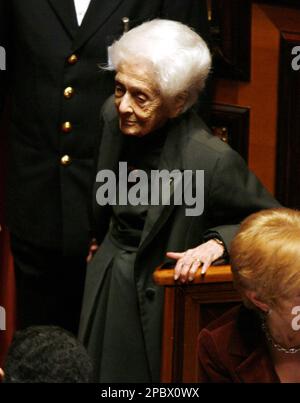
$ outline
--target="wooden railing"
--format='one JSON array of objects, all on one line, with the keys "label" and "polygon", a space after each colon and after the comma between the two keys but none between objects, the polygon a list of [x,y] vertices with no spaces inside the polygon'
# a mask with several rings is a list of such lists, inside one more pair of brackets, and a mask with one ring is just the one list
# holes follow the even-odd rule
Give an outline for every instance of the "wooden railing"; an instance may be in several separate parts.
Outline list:
[{"label": "wooden railing", "polygon": [[233,286],[230,266],[211,266],[208,270],[205,276],[201,276],[201,271],[199,269],[193,282],[184,285],[174,280],[174,268],[166,269],[157,268],[154,273],[153,277],[156,284],[165,287],[165,296],[164,317],[162,359],[161,382],[198,382],[197,338],[200,330],[212,320],[218,317],[225,311],[240,302],[240,298]]},{"label": "wooden railing", "polygon": [[[231,270],[229,265],[225,265],[221,266],[212,266],[208,268],[207,272],[203,277],[201,274],[201,269],[198,269],[198,271],[192,284],[190,285],[200,284],[213,283],[228,282],[232,282],[232,277]],[[168,286],[177,286],[181,284],[174,280],[174,268],[166,269],[161,269],[160,267],[154,272],[153,276],[154,280],[157,285]]]}]

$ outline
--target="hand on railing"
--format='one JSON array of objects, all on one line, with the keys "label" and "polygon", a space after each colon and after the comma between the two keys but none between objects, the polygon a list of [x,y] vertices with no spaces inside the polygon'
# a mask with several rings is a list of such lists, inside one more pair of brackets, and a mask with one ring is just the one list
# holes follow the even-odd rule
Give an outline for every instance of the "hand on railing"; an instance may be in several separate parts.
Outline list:
[{"label": "hand on railing", "polygon": [[232,282],[232,275],[230,265],[224,263],[221,265],[213,265],[209,267],[205,275],[201,275],[201,269],[199,268],[192,282],[181,283],[180,281],[174,281],[174,272],[175,262],[173,266],[170,261],[156,268],[153,274],[153,279],[154,283],[160,286],[168,287],[181,286],[192,286],[202,284],[208,284],[225,283]]},{"label": "hand on railing", "polygon": [[211,264],[218,259],[224,254],[224,246],[215,240],[212,239],[194,248],[181,253],[177,252],[167,252],[166,257],[177,260],[175,267],[174,274],[174,280],[180,280],[183,284],[187,281],[193,281],[198,268],[202,265],[201,275],[204,275]]}]

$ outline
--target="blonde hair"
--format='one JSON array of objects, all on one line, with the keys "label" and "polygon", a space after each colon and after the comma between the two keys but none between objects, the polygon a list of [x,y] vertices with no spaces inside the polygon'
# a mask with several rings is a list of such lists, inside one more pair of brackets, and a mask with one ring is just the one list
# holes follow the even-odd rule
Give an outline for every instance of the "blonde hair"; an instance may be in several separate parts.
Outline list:
[{"label": "blonde hair", "polygon": [[231,267],[235,284],[237,288],[243,296],[245,304],[249,307],[253,306],[245,295],[245,290],[252,290],[256,292],[259,299],[270,306],[278,306],[281,300],[291,298],[300,292],[300,212],[295,210],[284,208],[263,210],[250,216],[244,220],[238,233],[232,242],[230,249],[231,263]]},{"label": "blonde hair", "polygon": [[207,78],[211,68],[211,57],[209,49],[203,39],[189,27],[179,22],[168,20],[156,19],[144,23],[129,31],[111,46],[110,55],[113,69],[117,70],[120,65],[124,63],[135,63],[138,61],[150,63],[157,77],[158,84],[164,96],[171,98],[183,92],[187,92],[188,96],[183,112],[193,105],[197,100],[199,93],[204,87]]}]

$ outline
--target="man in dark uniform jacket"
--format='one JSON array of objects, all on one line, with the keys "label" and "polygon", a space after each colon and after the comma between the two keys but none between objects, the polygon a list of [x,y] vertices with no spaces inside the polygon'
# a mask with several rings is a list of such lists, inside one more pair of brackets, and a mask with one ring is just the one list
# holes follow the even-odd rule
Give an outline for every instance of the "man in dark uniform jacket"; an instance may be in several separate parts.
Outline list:
[{"label": "man in dark uniform jacket", "polygon": [[129,28],[156,17],[175,19],[193,27],[205,38],[207,30],[207,13],[205,0],[30,0],[0,0],[0,45],[5,47],[7,52],[7,72],[0,72],[0,106],[2,110],[6,94],[10,93],[11,104],[10,109],[11,132],[10,177],[8,189],[8,219],[15,265],[20,327],[36,324],[57,324],[76,332],[85,273],[85,260],[90,240],[90,232],[88,215],[93,177],[93,161],[95,146],[99,139],[98,115],[103,102],[113,91],[113,77],[110,72],[100,72],[98,65],[107,62],[107,48],[128,26],[123,17],[129,17]]}]

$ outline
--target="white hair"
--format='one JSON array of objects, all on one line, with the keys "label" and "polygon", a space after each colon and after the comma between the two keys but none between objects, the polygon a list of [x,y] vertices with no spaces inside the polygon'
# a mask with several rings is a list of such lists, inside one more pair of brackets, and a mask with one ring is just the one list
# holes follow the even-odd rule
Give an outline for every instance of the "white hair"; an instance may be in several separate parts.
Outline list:
[{"label": "white hair", "polygon": [[202,38],[190,28],[182,23],[169,20],[156,19],[140,25],[126,33],[117,41],[112,45],[110,54],[112,69],[117,70],[121,64],[125,63],[150,62],[157,77],[157,83],[161,91],[163,96],[170,98],[187,91],[188,97],[183,112],[193,105],[197,100],[199,93],[203,89],[211,67],[211,57],[210,52],[206,44]]}]

